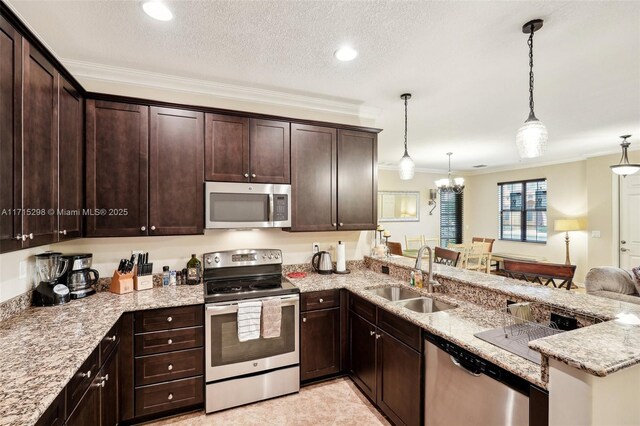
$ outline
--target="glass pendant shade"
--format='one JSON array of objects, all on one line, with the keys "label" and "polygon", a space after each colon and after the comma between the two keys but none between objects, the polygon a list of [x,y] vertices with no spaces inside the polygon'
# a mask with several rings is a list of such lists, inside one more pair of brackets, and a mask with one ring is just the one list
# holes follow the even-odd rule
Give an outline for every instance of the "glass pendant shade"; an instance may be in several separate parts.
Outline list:
[{"label": "glass pendant shade", "polygon": [[516,142],[519,155],[522,158],[533,158],[541,156],[545,153],[548,139],[548,135],[547,130],[543,123],[533,116],[528,119],[519,129],[516,136]]},{"label": "glass pendant shade", "polygon": [[404,155],[401,159],[399,163],[399,175],[401,180],[409,180],[413,178],[415,173],[415,166],[414,162],[406,151]]},{"label": "glass pendant shade", "polygon": [[625,135],[620,137],[624,140],[621,144],[622,150],[622,155],[619,165],[610,166],[613,173],[625,177],[633,174],[640,171],[640,164],[635,164],[629,163],[628,155],[627,151],[630,144],[627,140],[631,135]]}]

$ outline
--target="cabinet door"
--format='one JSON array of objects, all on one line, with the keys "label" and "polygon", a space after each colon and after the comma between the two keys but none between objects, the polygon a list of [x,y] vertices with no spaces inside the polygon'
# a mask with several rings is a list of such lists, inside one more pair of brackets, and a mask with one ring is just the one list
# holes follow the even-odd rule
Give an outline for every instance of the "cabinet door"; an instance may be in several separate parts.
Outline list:
[{"label": "cabinet door", "polygon": [[205,178],[209,181],[238,182],[249,182],[249,119],[240,117],[207,113],[205,117]]},{"label": "cabinet door", "polygon": [[367,230],[376,228],[377,218],[377,135],[373,133],[338,130],[338,222],[340,230]]},{"label": "cabinet door", "polygon": [[377,349],[377,404],[393,423],[399,425],[419,425],[422,418],[421,411],[422,402],[421,385],[421,369],[422,363],[420,354],[378,328]]},{"label": "cabinet door", "polygon": [[338,373],[340,369],[340,308],[333,308],[321,310],[304,312],[301,315],[301,356],[300,365],[302,381]]},{"label": "cabinet door", "polygon": [[101,376],[96,376],[75,408],[68,418],[66,426],[73,426],[100,425],[101,418],[100,403],[100,391],[102,384]]},{"label": "cabinet door", "polygon": [[101,101],[86,100],[86,208],[94,214],[86,215],[86,235],[90,237],[111,236],[140,236],[148,234],[148,106]]},{"label": "cabinet door", "polygon": [[365,394],[372,400],[376,401],[376,330],[375,326],[354,313],[350,313],[350,325],[349,329],[350,337],[350,364],[351,376],[354,381]]},{"label": "cabinet door", "polygon": [[325,231],[337,229],[336,216],[336,191],[337,187],[336,178],[337,154],[336,129],[296,124],[291,124],[291,173],[292,195],[292,231]]},{"label": "cabinet door", "polygon": [[36,50],[24,41],[23,98],[23,182],[23,233],[28,236],[26,243],[29,247],[57,242],[57,216],[55,212],[58,205],[58,143],[58,75],[53,66]]},{"label": "cabinet door", "polygon": [[119,352],[117,347],[106,360],[101,371],[101,376],[104,381],[104,387],[101,388],[101,422],[100,426],[114,426],[118,424],[119,420]]},{"label": "cabinet door", "polygon": [[67,82],[61,79],[59,94],[59,158],[58,169],[59,181],[58,232],[60,240],[82,237],[82,213],[81,215],[83,192],[83,165],[84,147],[82,135],[83,121],[83,100],[74,88]]},{"label": "cabinet door", "polygon": [[177,109],[150,107],[150,122],[149,195],[150,199],[149,212],[149,235],[203,234],[204,212],[203,208],[204,192],[204,117],[203,113]]},{"label": "cabinet door", "polygon": [[251,182],[266,183],[286,184],[290,183],[290,122],[285,122],[268,120],[250,119],[250,167],[249,169]]},{"label": "cabinet door", "polygon": [[0,108],[1,112],[0,117],[0,253],[20,249],[22,245],[21,235],[22,231],[22,216],[15,214],[15,209],[21,208],[22,186],[22,122],[21,118],[22,106],[22,36],[0,15]]}]

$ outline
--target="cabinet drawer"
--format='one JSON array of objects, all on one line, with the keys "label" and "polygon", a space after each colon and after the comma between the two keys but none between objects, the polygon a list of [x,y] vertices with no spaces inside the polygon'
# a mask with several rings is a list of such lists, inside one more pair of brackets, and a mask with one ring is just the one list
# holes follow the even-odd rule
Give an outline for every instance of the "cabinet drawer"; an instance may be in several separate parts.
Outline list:
[{"label": "cabinet drawer", "polygon": [[359,315],[363,318],[374,324],[375,324],[376,313],[376,309],[375,305],[367,301],[362,298],[351,293],[349,296],[349,304],[350,310]]},{"label": "cabinet drawer", "polygon": [[118,320],[114,326],[110,330],[102,340],[99,345],[100,353],[100,362],[103,363],[111,352],[116,346],[119,341],[120,337],[120,320]]},{"label": "cabinet drawer", "polygon": [[202,375],[193,378],[178,380],[172,382],[153,385],[136,388],[135,393],[135,416],[141,416],[171,410],[177,408],[200,404],[203,402],[204,389],[204,383]]},{"label": "cabinet drawer", "polygon": [[203,356],[203,348],[187,350],[135,358],[135,386],[146,385],[194,376],[203,374],[204,367]]},{"label": "cabinet drawer", "polygon": [[203,327],[187,328],[139,334],[135,335],[135,352],[136,356],[148,355],[171,351],[189,349],[203,346],[204,334]]},{"label": "cabinet drawer", "polygon": [[422,352],[421,328],[393,314],[382,309],[378,309],[378,321],[377,325],[392,336],[419,352]]},{"label": "cabinet drawer", "polygon": [[82,397],[85,391],[94,378],[98,373],[100,365],[99,364],[99,347],[97,347],[79,369],[69,382],[67,386],[67,412],[71,413]]},{"label": "cabinet drawer", "polygon": [[318,291],[301,294],[301,311],[307,311],[321,309],[331,308],[340,306],[340,301],[339,290],[327,290],[323,291]]},{"label": "cabinet drawer", "polygon": [[135,332],[139,333],[188,327],[199,326],[203,326],[203,305],[188,306],[173,308],[169,308],[137,312],[135,314]]},{"label": "cabinet drawer", "polygon": [[56,398],[38,420],[36,423],[36,426],[62,426],[65,421],[65,391],[63,390]]}]

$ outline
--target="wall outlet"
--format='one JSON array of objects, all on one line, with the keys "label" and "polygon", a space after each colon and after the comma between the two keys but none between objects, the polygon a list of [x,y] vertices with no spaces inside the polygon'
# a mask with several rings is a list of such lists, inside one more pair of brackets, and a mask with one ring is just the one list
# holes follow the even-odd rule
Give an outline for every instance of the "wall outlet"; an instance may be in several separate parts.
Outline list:
[{"label": "wall outlet", "polygon": [[317,242],[313,242],[312,245],[312,254],[318,253],[320,250],[320,244]]},{"label": "wall outlet", "polygon": [[132,249],[130,254],[138,256],[136,255],[144,253],[146,252],[143,250],[139,250],[133,249],[133,251]]},{"label": "wall outlet", "polygon": [[600,238],[601,236],[601,232],[598,230],[593,230],[591,233],[591,237],[594,238]]}]

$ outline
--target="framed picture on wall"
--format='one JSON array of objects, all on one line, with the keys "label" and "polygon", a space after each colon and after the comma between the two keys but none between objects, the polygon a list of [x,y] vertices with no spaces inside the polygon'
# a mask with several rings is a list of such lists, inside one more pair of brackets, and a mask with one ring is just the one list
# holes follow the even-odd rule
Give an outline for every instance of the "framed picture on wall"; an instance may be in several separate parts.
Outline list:
[{"label": "framed picture on wall", "polygon": [[385,191],[378,191],[378,222],[415,222],[419,221],[420,197],[420,192]]}]

